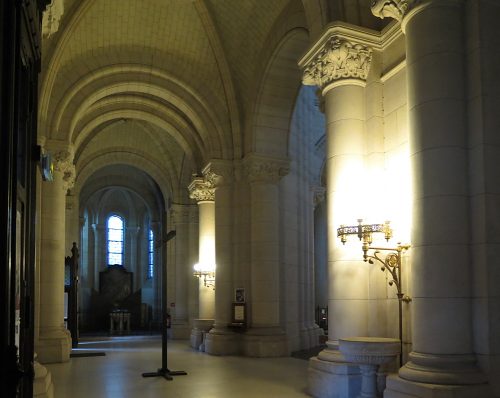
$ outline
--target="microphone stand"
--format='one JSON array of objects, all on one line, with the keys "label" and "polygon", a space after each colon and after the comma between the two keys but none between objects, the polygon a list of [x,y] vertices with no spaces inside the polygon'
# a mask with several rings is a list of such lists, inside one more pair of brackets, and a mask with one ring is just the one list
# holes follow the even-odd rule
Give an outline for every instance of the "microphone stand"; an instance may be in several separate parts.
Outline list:
[{"label": "microphone stand", "polygon": [[[168,380],[173,380],[172,376],[187,375],[186,371],[172,371],[168,369],[167,360],[167,324],[166,320],[167,300],[166,290],[167,284],[166,282],[167,278],[166,255],[162,265],[161,307],[162,311],[162,360],[162,367],[155,372],[150,372],[142,373],[142,377],[162,377]],[[176,236],[176,231],[173,230],[167,233],[166,239],[162,242],[165,244]]]}]

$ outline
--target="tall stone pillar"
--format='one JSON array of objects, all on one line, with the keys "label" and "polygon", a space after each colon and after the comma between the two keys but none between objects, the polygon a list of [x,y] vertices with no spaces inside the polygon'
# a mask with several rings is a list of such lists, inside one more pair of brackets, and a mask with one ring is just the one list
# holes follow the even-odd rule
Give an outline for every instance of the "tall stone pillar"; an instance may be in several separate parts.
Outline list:
[{"label": "tall stone pillar", "polygon": [[94,275],[93,280],[93,288],[98,291],[99,289],[99,284],[100,272],[106,268],[107,264],[107,259],[102,248],[106,248],[105,235],[105,225],[93,223],[92,226],[92,230],[94,238],[93,246],[94,250],[93,257],[93,271]]},{"label": "tall stone pillar", "polygon": [[[199,249],[198,264],[203,268],[214,268],[215,262],[215,190],[212,184],[201,177],[196,177],[188,188],[190,192],[190,197],[198,202],[199,218]],[[191,333],[191,346],[204,350],[204,346],[203,335],[212,328],[215,315],[215,291],[212,285],[205,286],[205,281],[203,277],[199,277],[199,310],[198,319],[194,320],[193,329]]]},{"label": "tall stone pillar", "polygon": [[243,163],[244,172],[250,184],[251,194],[251,230],[250,234],[251,244],[251,284],[249,318],[251,328],[246,333],[243,344],[243,351],[247,356],[262,357],[283,356],[289,354],[287,341],[287,337],[280,324],[280,243],[279,180],[289,172],[289,160],[276,159],[252,154],[246,156]]},{"label": "tall stone pillar", "polygon": [[309,336],[308,347],[317,347],[321,342],[319,337],[324,335],[323,329],[320,329],[315,319],[315,267],[314,232],[315,228],[314,223],[314,213],[318,198],[318,195],[324,198],[324,189],[319,187],[311,187],[308,191],[308,199],[304,205],[306,207],[305,214],[306,223],[303,229],[307,237],[307,257],[305,261],[306,266],[304,270],[304,279],[306,283],[303,284],[304,294],[303,314],[305,322],[305,328]]},{"label": "tall stone pillar", "polygon": [[176,269],[175,276],[175,308],[172,321],[172,327],[171,336],[175,339],[188,339],[190,334],[188,319],[188,280],[193,277],[192,272],[192,266],[194,265],[189,263],[189,223],[190,205],[186,205],[174,204],[170,209],[173,226],[176,232],[175,245],[175,265]]},{"label": "tall stone pillar", "polygon": [[64,304],[65,240],[65,198],[67,190],[74,184],[74,166],[72,162],[72,154],[67,150],[58,150],[53,152],[54,166],[53,182],[46,182],[42,184],[41,225],[40,281],[40,330],[38,342],[36,349],[40,363],[46,363],[63,362],[68,361],[71,348],[71,335],[64,325]]},{"label": "tall stone pillar", "polygon": [[198,262],[199,240],[199,222],[198,209],[197,205],[191,205],[189,215],[189,251],[188,262],[189,266],[187,271],[189,275],[188,280],[188,316],[190,327],[193,323],[193,320],[198,318],[199,298],[198,286],[199,284],[198,278],[194,277],[192,273],[193,271],[193,265]]},{"label": "tall stone pillar", "polygon": [[215,322],[214,327],[206,337],[205,348],[206,352],[215,355],[230,355],[239,354],[240,350],[238,335],[227,328],[232,321],[231,316],[233,297],[233,214],[233,166],[232,161],[212,160],[203,171],[206,180],[210,182],[215,188],[215,241],[217,269],[215,287]]},{"label": "tall stone pillar", "polygon": [[325,115],[327,127],[326,171],[327,177],[326,190],[328,237],[328,282],[329,335],[326,349],[310,361],[309,374],[309,392],[316,397],[328,396],[337,397],[351,396],[359,390],[359,369],[345,362],[338,349],[338,340],[343,337],[368,336],[368,268],[361,260],[359,246],[343,246],[337,237],[336,230],[342,224],[353,224],[364,210],[364,204],[361,200],[363,189],[364,163],[365,85],[372,58],[371,41],[373,37],[366,33],[351,32],[343,28],[333,26],[329,28],[298,64],[304,69],[303,81],[304,85],[316,85],[321,89],[325,104]]},{"label": "tall stone pillar", "polygon": [[462,0],[400,1],[390,5],[385,1],[375,2],[371,7],[375,15],[394,17],[400,21],[406,40],[410,148],[413,176],[412,280],[413,303],[412,318],[413,350],[409,355],[410,361],[399,370],[399,375],[388,379],[385,397],[488,397],[492,396],[483,374],[478,371],[472,345],[472,318],[469,202],[465,87],[464,12]]},{"label": "tall stone pillar", "polygon": [[[134,273],[134,277],[133,288],[135,292],[140,286],[141,288],[145,272],[141,267],[142,262],[140,258],[140,251],[141,253],[140,244],[140,232],[141,228],[138,226],[127,226],[126,229],[126,235],[128,239],[130,245],[127,262],[128,264],[128,269]],[[124,263],[125,266],[125,260]]]}]

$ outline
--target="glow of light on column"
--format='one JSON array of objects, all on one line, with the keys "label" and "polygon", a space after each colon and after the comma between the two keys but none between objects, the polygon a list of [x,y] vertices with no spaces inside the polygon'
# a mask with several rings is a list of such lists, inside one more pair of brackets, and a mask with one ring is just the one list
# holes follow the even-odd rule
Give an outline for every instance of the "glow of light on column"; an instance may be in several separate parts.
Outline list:
[{"label": "glow of light on column", "polygon": [[359,213],[363,211],[364,203],[364,193],[363,182],[364,172],[362,164],[351,163],[343,165],[341,169],[336,171],[337,177],[333,193],[328,200],[333,200],[333,207],[334,215],[337,225],[333,226],[337,228],[342,224],[352,222],[353,219],[361,218],[365,215]]},{"label": "glow of light on column", "polygon": [[410,160],[408,154],[408,149],[406,146],[397,151],[386,155],[386,177],[384,185],[382,185],[382,192],[386,202],[386,207],[391,214],[387,216],[391,221],[391,225],[395,237],[402,242],[410,242],[411,238],[412,214],[412,197]]}]

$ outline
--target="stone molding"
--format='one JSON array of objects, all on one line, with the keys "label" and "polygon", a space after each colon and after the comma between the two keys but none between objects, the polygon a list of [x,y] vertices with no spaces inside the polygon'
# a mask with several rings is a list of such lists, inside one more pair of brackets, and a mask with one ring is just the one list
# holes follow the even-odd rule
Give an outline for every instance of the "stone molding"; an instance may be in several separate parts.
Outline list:
[{"label": "stone molding", "polygon": [[323,89],[329,84],[338,80],[345,79],[357,79],[366,81],[372,59],[372,48],[364,44],[344,38],[338,35],[333,35],[327,39],[316,54],[303,66],[304,70],[302,80],[304,85],[315,85]]},{"label": "stone molding", "polygon": [[478,369],[476,356],[471,354],[455,355],[443,355],[412,352],[409,355],[409,360],[399,371],[399,376],[405,380],[423,383],[446,385],[470,385],[486,383],[489,379]]},{"label": "stone molding", "polygon": [[413,8],[417,5],[423,1],[421,0],[373,0],[371,7],[372,14],[382,19],[386,17],[392,18],[397,20],[401,22],[406,14]]},{"label": "stone molding", "polygon": [[254,155],[249,155],[243,161],[243,175],[252,183],[259,182],[272,183],[276,183],[280,181],[282,177],[286,176],[289,172],[290,168],[290,164],[289,160],[279,159]]},{"label": "stone molding", "polygon": [[48,38],[52,35],[58,31],[60,21],[64,12],[64,0],[52,0],[43,13],[42,20],[42,35],[44,38]]}]

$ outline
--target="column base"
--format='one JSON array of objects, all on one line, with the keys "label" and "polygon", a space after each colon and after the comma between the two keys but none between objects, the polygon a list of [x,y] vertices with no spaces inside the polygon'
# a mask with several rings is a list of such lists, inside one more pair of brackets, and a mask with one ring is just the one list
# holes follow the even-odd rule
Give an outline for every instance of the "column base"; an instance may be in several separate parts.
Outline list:
[{"label": "column base", "polygon": [[69,361],[72,344],[71,336],[68,330],[64,329],[60,329],[46,333],[41,332],[36,349],[38,357],[40,363],[44,364],[49,363],[60,363]]},{"label": "column base", "polygon": [[210,330],[213,327],[214,321],[213,319],[193,319],[193,328],[190,335],[190,344],[193,349],[204,351],[204,337]]},{"label": "column base", "polygon": [[340,352],[329,349],[322,350],[322,360],[320,356],[309,359],[308,376],[308,383],[307,392],[312,396],[316,398],[336,398],[357,397],[361,390],[361,383],[362,379],[359,367],[358,365],[343,362],[343,358]]},{"label": "column base", "polygon": [[301,349],[308,349],[316,347],[323,344],[320,340],[320,336],[324,336],[324,331],[318,325],[314,324],[314,325],[303,329],[300,331],[300,335]]},{"label": "column base", "polygon": [[168,334],[170,339],[190,339],[191,329],[188,323],[184,321],[174,321],[170,329]]},{"label": "column base", "polygon": [[425,354],[417,352],[411,352],[409,355],[409,360],[399,371],[399,376],[403,379],[419,383],[443,385],[477,385],[487,383],[487,377],[477,368],[475,355],[437,355]]},{"label": "column base", "polygon": [[205,336],[205,352],[212,355],[239,355],[241,352],[241,336],[227,329],[220,329],[214,328],[209,331]]},{"label": "column base", "polygon": [[469,398],[473,397],[482,398],[493,398],[494,396],[490,386],[488,384],[472,385],[443,385],[419,383],[403,379],[397,375],[389,375],[386,380],[386,388],[384,392],[384,398]]},{"label": "column base", "polygon": [[288,356],[289,354],[287,338],[286,334],[279,328],[269,327],[271,328],[252,328],[243,336],[242,347],[243,355],[251,357],[275,357]]},{"label": "column base", "polygon": [[54,388],[50,372],[45,367],[35,360],[34,363],[34,372],[35,374],[33,382],[33,398],[54,398]]}]

